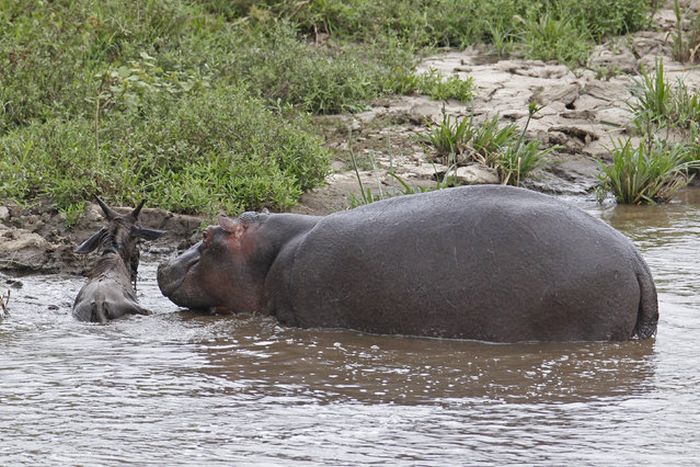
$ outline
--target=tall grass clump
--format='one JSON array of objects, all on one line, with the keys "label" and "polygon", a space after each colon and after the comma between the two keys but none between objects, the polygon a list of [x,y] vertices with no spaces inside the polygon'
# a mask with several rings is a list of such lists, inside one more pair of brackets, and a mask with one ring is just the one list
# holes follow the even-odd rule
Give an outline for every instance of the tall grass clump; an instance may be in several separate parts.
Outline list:
[{"label": "tall grass clump", "polygon": [[476,162],[495,169],[502,184],[519,185],[535,169],[541,166],[546,155],[555,149],[541,149],[538,140],[525,141],[525,134],[532,118],[539,108],[532,102],[528,108],[528,118],[524,127],[520,132],[515,124],[509,124],[499,129],[498,116],[487,119],[480,125],[474,124],[473,117],[465,118],[455,118],[443,112],[443,118],[440,124],[431,126],[421,139],[435,148],[438,157],[450,164],[465,165],[471,162]]},{"label": "tall grass clump", "polygon": [[558,17],[548,12],[536,16],[532,15],[522,20],[522,30],[521,34],[527,57],[535,59],[546,60],[555,60],[561,63],[577,66],[585,64],[592,44],[588,32],[582,28],[569,16],[562,16]]},{"label": "tall grass clump", "polygon": [[613,194],[618,203],[631,204],[652,204],[669,201],[677,191],[687,186],[692,176],[688,172],[689,166],[686,148],[680,145],[669,145],[663,142],[650,140],[640,143],[637,147],[633,146],[630,140],[618,141],[612,152],[612,163],[601,166],[599,194],[601,200],[609,191]]},{"label": "tall grass clump", "polygon": [[641,78],[636,81],[631,90],[633,98],[628,104],[628,108],[634,115],[634,123],[639,130],[645,134],[662,128],[688,130],[694,125],[700,123],[700,97],[696,94],[691,92],[685,84],[679,80],[673,86],[665,77],[663,62],[657,59],[653,75],[642,69]]}]

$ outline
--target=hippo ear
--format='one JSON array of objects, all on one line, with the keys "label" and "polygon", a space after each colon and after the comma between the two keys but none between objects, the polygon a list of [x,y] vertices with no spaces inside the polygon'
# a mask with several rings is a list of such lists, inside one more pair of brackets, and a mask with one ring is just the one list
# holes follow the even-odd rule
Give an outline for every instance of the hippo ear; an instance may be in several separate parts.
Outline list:
[{"label": "hippo ear", "polygon": [[102,228],[97,232],[90,237],[77,247],[74,251],[79,254],[85,254],[89,253],[93,251],[98,247],[100,243],[107,231],[107,228]]},{"label": "hippo ear", "polygon": [[227,232],[231,234],[236,238],[241,237],[245,231],[248,226],[236,219],[232,219],[224,215],[219,215],[219,224],[222,229]]},{"label": "hippo ear", "polygon": [[135,227],[132,231],[132,235],[136,237],[141,238],[145,240],[154,240],[159,238],[168,232],[164,230],[151,229],[149,228]]}]

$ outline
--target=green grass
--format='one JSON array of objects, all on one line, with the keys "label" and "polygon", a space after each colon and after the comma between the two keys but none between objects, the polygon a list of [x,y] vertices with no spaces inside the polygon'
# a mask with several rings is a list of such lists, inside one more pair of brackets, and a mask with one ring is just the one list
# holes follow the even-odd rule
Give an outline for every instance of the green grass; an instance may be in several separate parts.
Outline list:
[{"label": "green grass", "polygon": [[127,203],[145,196],[151,205],[182,212],[197,213],[213,213],[220,209],[235,213],[248,208],[288,209],[303,191],[321,183],[328,168],[329,154],[320,140],[309,132],[309,123],[299,117],[282,119],[264,107],[264,102],[249,96],[245,91],[222,88],[176,100],[148,102],[146,118],[138,118],[116,112],[102,118],[99,145],[94,133],[94,121],[83,119],[42,121],[13,131],[0,139],[0,172],[10,174],[0,181],[0,196],[21,199],[48,197],[68,212],[96,192],[112,203]]},{"label": "green grass", "polygon": [[665,76],[663,62],[658,59],[653,75],[642,69],[641,78],[637,80],[632,88],[633,99],[629,102],[628,107],[634,115],[634,124],[644,134],[663,128],[671,128],[687,130],[700,122],[700,97],[696,94],[691,92],[683,82],[678,80],[675,85],[670,84]]},{"label": "green grass", "polygon": [[688,172],[690,165],[687,160],[687,149],[680,145],[669,145],[663,142],[644,142],[635,148],[629,140],[618,142],[612,152],[612,163],[601,167],[599,195],[600,200],[609,192],[614,195],[618,203],[631,204],[652,204],[669,201],[680,189],[686,187],[692,177]]},{"label": "green grass", "polygon": [[533,116],[539,109],[534,103],[529,105],[528,121],[520,132],[514,123],[499,128],[499,120],[497,116],[487,119],[480,125],[475,124],[472,117],[460,119],[444,114],[440,124],[430,126],[422,138],[424,142],[434,147],[436,151],[436,156],[449,164],[464,165],[471,162],[477,162],[496,169],[502,184],[519,185],[535,169],[543,164],[545,156],[555,148],[541,149],[538,141],[525,141],[525,133]]},{"label": "green grass", "polygon": [[566,15],[558,17],[553,14],[548,12],[535,16],[530,16],[522,21],[522,39],[527,57],[546,61],[553,60],[574,66],[584,65],[587,60],[589,51],[592,46],[592,41],[590,35],[586,29],[578,26],[572,18]]}]

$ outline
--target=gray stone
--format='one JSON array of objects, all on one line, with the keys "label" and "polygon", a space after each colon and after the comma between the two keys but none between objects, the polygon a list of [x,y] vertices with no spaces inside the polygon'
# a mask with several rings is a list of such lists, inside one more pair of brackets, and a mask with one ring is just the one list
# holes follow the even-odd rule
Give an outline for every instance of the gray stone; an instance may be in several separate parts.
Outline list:
[{"label": "gray stone", "polygon": [[450,178],[454,177],[455,181],[460,184],[499,184],[499,178],[495,169],[478,164],[472,164],[463,167],[459,167],[454,171],[449,174]]},{"label": "gray stone", "polygon": [[612,44],[608,43],[602,45],[596,46],[592,52],[589,61],[589,66],[594,69],[606,69],[613,72],[635,73],[637,70],[637,62],[635,57],[630,49],[619,44]]},{"label": "gray stone", "polygon": [[533,93],[531,99],[532,100],[542,105],[548,105],[559,101],[565,105],[570,105],[578,98],[580,91],[579,85],[576,83],[571,83],[555,86],[538,86]]},{"label": "gray stone", "polygon": [[400,175],[404,176],[418,179],[427,180],[435,180],[436,174],[444,174],[448,170],[447,166],[439,163],[431,164],[426,163],[413,167],[408,167],[405,172]]},{"label": "gray stone", "polygon": [[4,206],[0,206],[0,221],[4,221],[10,218],[10,212],[8,208]]},{"label": "gray stone", "polygon": [[5,269],[14,269],[39,271],[48,259],[48,253],[52,246],[41,236],[23,229],[5,230],[0,237],[0,268]]}]

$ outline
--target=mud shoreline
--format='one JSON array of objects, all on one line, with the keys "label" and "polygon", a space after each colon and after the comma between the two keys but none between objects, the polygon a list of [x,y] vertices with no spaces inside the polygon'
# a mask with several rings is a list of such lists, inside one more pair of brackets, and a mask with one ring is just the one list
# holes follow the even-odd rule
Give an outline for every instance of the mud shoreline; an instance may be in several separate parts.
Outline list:
[{"label": "mud shoreline", "polygon": [[[613,142],[619,138],[636,138],[627,104],[632,97],[630,90],[642,69],[651,70],[657,59],[662,59],[669,83],[680,79],[692,90],[700,89],[700,67],[676,62],[671,59],[671,40],[669,33],[676,23],[673,10],[666,8],[655,12],[655,29],[615,38],[593,49],[587,68],[572,70],[563,65],[538,61],[513,59],[496,60],[487,50],[477,47],[459,51],[451,50],[423,60],[418,67],[419,72],[434,70],[444,76],[473,77],[476,87],[476,98],[468,105],[453,101],[436,101],[424,96],[401,96],[378,100],[362,113],[315,117],[328,144],[338,154],[325,186],[305,193],[291,212],[321,215],[349,208],[350,195],[359,196],[360,191],[357,176],[347,157],[351,148],[366,165],[360,176],[366,189],[389,195],[399,194],[402,190],[395,179],[386,175],[390,170],[411,186],[430,188],[435,186],[435,173],[448,169],[432,159],[431,150],[419,141],[429,125],[440,122],[445,114],[454,117],[473,117],[478,122],[497,115],[501,124],[516,123],[521,129],[525,126],[528,102],[534,101],[543,107],[529,125],[526,137],[539,140],[544,148],[556,146],[556,151],[547,156],[547,163],[523,183],[525,187],[548,193],[574,195],[589,195],[596,185],[600,163],[609,160]],[[25,207],[0,201],[0,270],[15,274],[56,273],[83,274],[91,259],[75,255],[73,248],[101,226],[103,221],[97,206],[92,204],[77,225],[68,228],[65,217],[48,203]],[[169,234],[157,241],[142,246],[144,257],[158,257],[189,246],[198,238],[203,217],[174,214],[161,209],[144,208],[141,218],[143,226],[167,230]],[[462,167],[462,184],[494,183],[493,174],[477,163]],[[700,10],[700,2],[695,2],[692,9]]]}]

